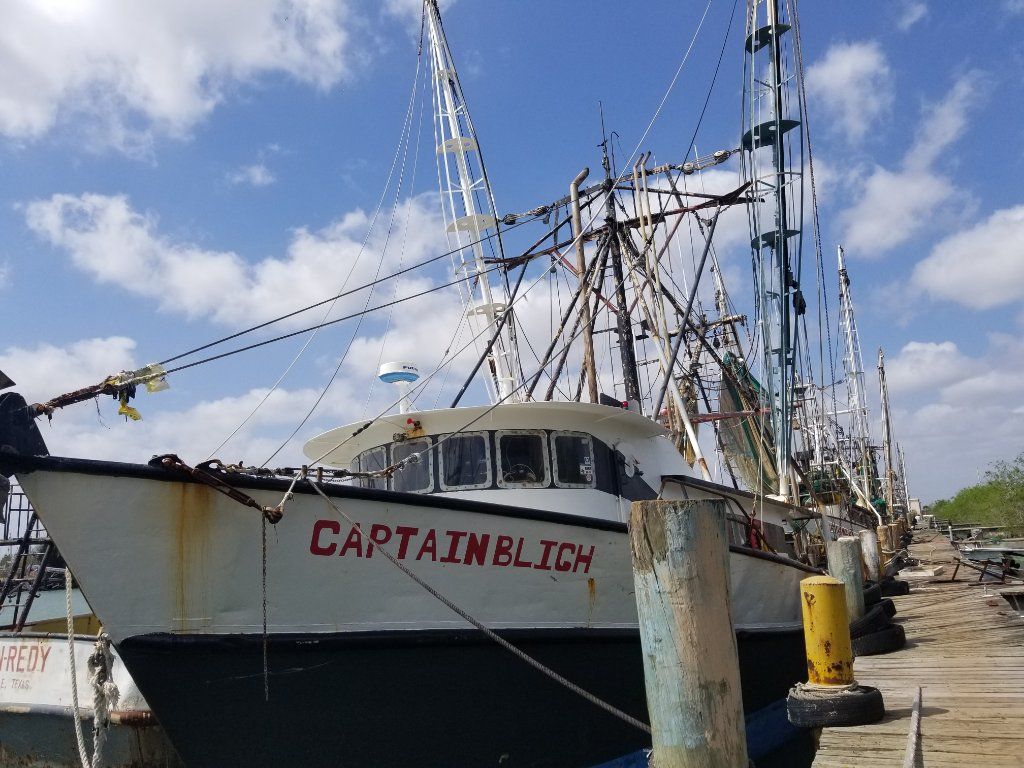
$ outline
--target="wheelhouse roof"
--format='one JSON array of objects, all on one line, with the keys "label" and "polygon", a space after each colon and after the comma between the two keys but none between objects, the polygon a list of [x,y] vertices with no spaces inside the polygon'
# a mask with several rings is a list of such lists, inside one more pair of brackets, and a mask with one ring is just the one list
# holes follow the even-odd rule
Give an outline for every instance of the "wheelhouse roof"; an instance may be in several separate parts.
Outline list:
[{"label": "wheelhouse roof", "polygon": [[667,435],[666,429],[650,419],[625,409],[591,403],[542,401],[481,406],[387,414],[370,423],[362,421],[331,429],[309,440],[302,449],[310,460],[338,467],[348,467],[356,455],[368,449],[392,442],[396,433],[403,433],[418,421],[424,435],[437,435],[460,431],[466,432],[508,429],[542,429],[586,432],[610,444],[625,439],[647,439]]}]

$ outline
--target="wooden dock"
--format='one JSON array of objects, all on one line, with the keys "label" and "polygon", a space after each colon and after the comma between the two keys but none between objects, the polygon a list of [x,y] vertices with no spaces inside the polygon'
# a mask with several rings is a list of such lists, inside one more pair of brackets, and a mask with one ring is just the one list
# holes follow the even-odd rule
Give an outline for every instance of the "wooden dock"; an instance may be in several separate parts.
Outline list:
[{"label": "wooden dock", "polygon": [[823,729],[813,768],[901,768],[907,751],[913,701],[919,687],[922,691],[920,718],[920,756],[907,764],[932,768],[1021,768],[1024,764],[1024,621],[997,593],[998,587],[976,585],[977,574],[961,568],[956,582],[950,583],[956,551],[937,530],[915,531],[910,555],[922,560],[922,567],[942,564],[943,572],[932,577],[916,578],[900,575],[911,583],[911,595],[893,598],[898,611],[895,619],[906,629],[907,647],[891,654],[857,658],[854,666],[858,683],[877,687],[883,692],[887,713],[881,722],[868,726]]}]

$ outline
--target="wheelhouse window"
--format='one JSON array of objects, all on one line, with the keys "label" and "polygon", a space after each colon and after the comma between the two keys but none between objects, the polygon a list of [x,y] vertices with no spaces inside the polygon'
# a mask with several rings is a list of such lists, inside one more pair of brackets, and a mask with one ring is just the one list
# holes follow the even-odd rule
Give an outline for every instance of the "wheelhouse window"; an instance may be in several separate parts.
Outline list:
[{"label": "wheelhouse window", "polygon": [[424,493],[433,491],[432,453],[429,439],[417,439],[394,443],[391,448],[392,462],[396,464],[408,458],[413,457],[402,469],[396,471],[391,481],[393,491]]},{"label": "wheelhouse window", "polygon": [[540,431],[517,430],[497,431],[498,463],[498,484],[502,487],[536,488],[548,486],[548,452],[544,433]]},{"label": "wheelhouse window", "polygon": [[[388,466],[386,446],[381,446],[359,453],[351,465],[351,470],[355,472],[377,472],[383,470]],[[387,478],[383,476],[375,477],[362,477],[356,478],[356,485],[364,488],[387,489]]]},{"label": "wheelhouse window", "polygon": [[552,434],[552,441],[554,460],[554,472],[555,486],[563,488],[589,488],[595,486],[593,439],[588,434],[574,432],[557,432]]},{"label": "wheelhouse window", "polygon": [[489,443],[487,434],[479,432],[468,432],[443,436],[439,439],[440,467],[440,484],[442,490],[463,490],[490,487],[492,481]]}]

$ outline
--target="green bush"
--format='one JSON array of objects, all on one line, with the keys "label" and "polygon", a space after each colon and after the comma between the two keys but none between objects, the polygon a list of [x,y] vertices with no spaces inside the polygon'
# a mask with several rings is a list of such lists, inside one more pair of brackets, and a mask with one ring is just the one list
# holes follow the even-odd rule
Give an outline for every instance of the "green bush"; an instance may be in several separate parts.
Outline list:
[{"label": "green bush", "polygon": [[1024,452],[1013,460],[996,462],[985,474],[986,481],[960,490],[953,498],[938,501],[931,505],[931,512],[941,519],[947,519],[955,523],[1005,527],[1012,535],[1024,535]]}]

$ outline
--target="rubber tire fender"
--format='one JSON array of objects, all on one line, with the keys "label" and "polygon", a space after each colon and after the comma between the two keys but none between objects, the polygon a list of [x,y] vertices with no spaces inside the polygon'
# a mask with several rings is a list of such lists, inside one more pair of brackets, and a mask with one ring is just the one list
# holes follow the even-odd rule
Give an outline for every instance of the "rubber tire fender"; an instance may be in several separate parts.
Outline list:
[{"label": "rubber tire fender", "polygon": [[882,696],[878,689],[867,686],[858,686],[852,690],[820,691],[797,687],[791,689],[787,701],[787,715],[790,723],[798,727],[807,728],[836,727],[864,725],[876,722],[884,717],[885,709]]},{"label": "rubber tire fender", "polygon": [[869,608],[879,602],[881,598],[881,586],[877,583],[872,583],[871,585],[864,589],[864,599],[865,607]]},{"label": "rubber tire fender", "polygon": [[851,638],[856,638],[879,631],[886,628],[890,624],[890,620],[881,604],[877,604],[865,612],[864,616],[854,621],[850,625],[850,632]]},{"label": "rubber tire fender", "polygon": [[894,580],[889,583],[883,583],[881,586],[881,595],[884,597],[889,597],[906,595],[910,593],[910,588],[908,582],[899,580]]},{"label": "rubber tire fender", "polygon": [[891,598],[884,598],[877,604],[882,607],[883,611],[890,619],[896,615],[897,611],[896,607]]},{"label": "rubber tire fender", "polygon": [[859,657],[889,653],[903,648],[907,642],[904,628],[901,624],[893,624],[883,630],[852,639],[852,649],[855,657]]}]

